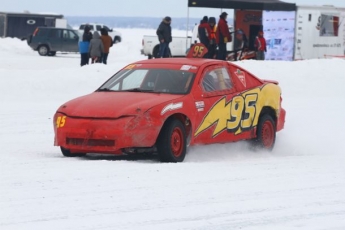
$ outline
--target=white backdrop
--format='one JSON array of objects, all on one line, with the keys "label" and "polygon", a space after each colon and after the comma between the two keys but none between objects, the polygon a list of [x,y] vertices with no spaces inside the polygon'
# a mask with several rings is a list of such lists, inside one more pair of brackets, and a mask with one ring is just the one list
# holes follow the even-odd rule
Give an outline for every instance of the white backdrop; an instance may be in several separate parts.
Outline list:
[{"label": "white backdrop", "polygon": [[264,34],[267,44],[266,60],[286,60],[290,61],[293,60],[294,41],[295,33],[295,12],[277,11],[263,11],[263,18],[262,18]]}]

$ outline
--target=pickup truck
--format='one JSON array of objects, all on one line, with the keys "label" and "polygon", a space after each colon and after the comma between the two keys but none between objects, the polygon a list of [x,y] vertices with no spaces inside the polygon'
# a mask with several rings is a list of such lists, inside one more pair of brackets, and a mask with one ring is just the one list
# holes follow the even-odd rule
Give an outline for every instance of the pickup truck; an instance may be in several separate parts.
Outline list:
[{"label": "pickup truck", "polygon": [[[172,37],[172,41],[169,45],[170,50],[173,57],[186,56],[187,53],[192,44],[198,43],[200,41],[198,37],[198,25],[196,24],[193,29],[192,32],[192,36],[184,37]],[[143,39],[142,40],[142,47],[141,54],[148,56],[148,59],[155,58],[158,56],[159,48],[159,43],[158,38],[155,34],[155,36],[144,35]],[[234,43],[231,42],[227,43],[227,49],[228,51],[233,49],[233,44]],[[229,31],[232,32],[233,28],[229,25]]]},{"label": "pickup truck", "polygon": [[[176,57],[182,56],[186,56],[186,50],[190,47],[192,39],[191,37],[172,37],[172,41],[169,45],[171,56]],[[159,49],[159,43],[158,38],[159,37],[155,36],[144,35],[143,39],[142,40],[142,47],[143,45],[142,53],[150,59],[154,57],[155,59],[158,55]]]},{"label": "pickup truck", "polygon": [[113,40],[113,43],[117,43],[122,41],[122,36],[120,32],[114,30],[103,24],[97,23],[84,23],[79,26],[79,28],[78,33],[82,35],[84,33],[84,29],[87,25],[90,28],[92,33],[96,29],[99,33],[102,28],[103,28],[107,30],[110,37],[111,36]]}]

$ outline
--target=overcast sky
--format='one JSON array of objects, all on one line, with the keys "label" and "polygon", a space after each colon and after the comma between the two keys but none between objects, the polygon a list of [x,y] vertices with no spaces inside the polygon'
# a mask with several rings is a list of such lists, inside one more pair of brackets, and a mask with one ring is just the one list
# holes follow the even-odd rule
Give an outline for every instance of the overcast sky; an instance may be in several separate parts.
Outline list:
[{"label": "overcast sky", "polygon": [[[0,0],[0,11],[11,12],[22,12],[25,10],[32,12],[52,12],[62,14],[66,16],[120,16],[139,17],[143,16],[148,17],[163,17],[167,15],[174,17],[187,17],[187,0],[98,0],[94,1],[68,0],[53,0],[49,1],[45,0]],[[345,7],[345,0],[284,0],[287,2],[294,2],[300,5],[317,5],[332,4],[341,7]],[[204,15],[211,15],[218,16],[220,12],[220,9],[197,8],[189,8],[190,17],[201,17]]]}]

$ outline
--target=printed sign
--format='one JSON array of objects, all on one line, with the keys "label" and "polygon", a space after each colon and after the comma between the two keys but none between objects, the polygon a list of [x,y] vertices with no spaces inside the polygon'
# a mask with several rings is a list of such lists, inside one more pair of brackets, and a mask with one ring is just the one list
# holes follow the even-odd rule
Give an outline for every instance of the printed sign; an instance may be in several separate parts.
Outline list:
[{"label": "printed sign", "polygon": [[267,51],[265,57],[266,60],[284,60],[289,61],[293,60],[294,41],[295,35],[295,12],[275,11],[263,11],[263,21],[264,35],[266,40],[267,46]]}]

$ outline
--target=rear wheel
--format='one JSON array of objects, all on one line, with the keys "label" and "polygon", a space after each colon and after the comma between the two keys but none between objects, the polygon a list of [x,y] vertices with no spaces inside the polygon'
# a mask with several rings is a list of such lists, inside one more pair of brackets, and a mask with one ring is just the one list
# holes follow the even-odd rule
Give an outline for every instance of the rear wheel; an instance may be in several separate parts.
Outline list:
[{"label": "rear wheel", "polygon": [[271,116],[267,114],[265,114],[260,117],[257,129],[257,137],[254,141],[254,146],[259,148],[268,150],[272,150],[274,146],[276,137],[276,126],[275,122]]},{"label": "rear wheel", "polygon": [[117,36],[115,36],[113,42],[114,43],[116,44],[117,43],[121,42],[121,37]]},{"label": "rear wheel", "polygon": [[38,47],[38,52],[40,56],[47,56],[49,52],[49,50],[48,46],[44,45],[42,45]]},{"label": "rear wheel", "polygon": [[70,150],[66,149],[62,147],[60,147],[61,151],[63,155],[63,156],[68,157],[79,157],[87,155],[84,153],[71,153]]},{"label": "rear wheel", "polygon": [[184,160],[186,153],[187,145],[185,128],[181,121],[174,119],[169,119],[164,125],[160,133],[156,144],[158,152],[159,157],[161,162],[181,162]]},{"label": "rear wheel", "polygon": [[154,58],[158,58],[159,52],[159,46],[158,45],[154,47],[152,55]]}]

